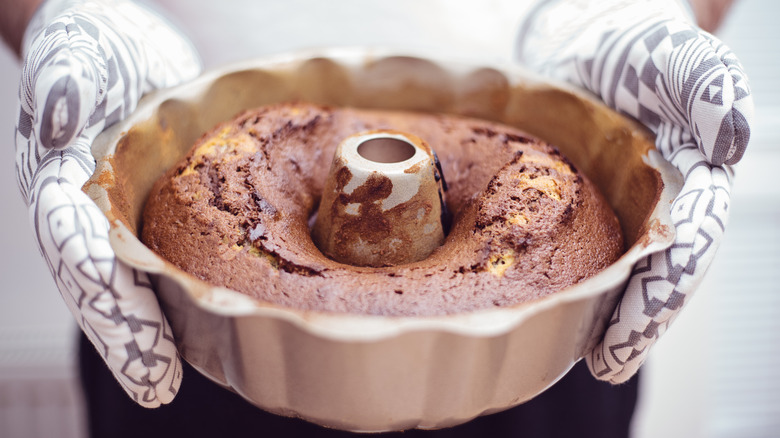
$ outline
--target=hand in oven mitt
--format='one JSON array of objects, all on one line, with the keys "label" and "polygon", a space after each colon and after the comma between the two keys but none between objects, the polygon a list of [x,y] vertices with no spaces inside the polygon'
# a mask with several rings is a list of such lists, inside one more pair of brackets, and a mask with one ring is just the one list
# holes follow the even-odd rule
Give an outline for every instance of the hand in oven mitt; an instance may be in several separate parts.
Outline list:
[{"label": "hand in oven mitt", "polygon": [[170,86],[196,76],[200,70],[200,61],[191,44],[158,15],[130,1],[120,0],[50,0],[43,3],[29,24],[22,47],[24,61],[20,89],[20,107],[16,130],[16,168],[19,185],[28,206],[35,236],[62,296],[82,329],[98,350],[126,392],[138,403],[149,408],[172,401],[181,383],[181,365],[169,327],[145,274],[134,270],[117,260],[108,242],[109,224],[102,213],[80,189],[94,171],[95,163],[90,151],[93,140],[102,130],[129,114],[144,94],[157,88]]},{"label": "hand in oven mitt", "polygon": [[595,378],[616,383],[624,382],[636,373],[652,346],[682,309],[701,281],[721,241],[727,221],[732,173],[730,166],[741,158],[749,141],[753,104],[746,76],[734,54],[719,40],[692,24],[686,5],[675,0],[553,0],[539,2],[522,24],[517,54],[524,64],[547,76],[563,79],[594,93],[610,106],[640,121],[656,134],[656,146],[663,156],[680,170],[685,180],[683,188],[671,207],[671,216],[676,228],[675,242],[667,250],[652,254],[634,267],[627,288],[617,306],[601,342],[585,358]]}]

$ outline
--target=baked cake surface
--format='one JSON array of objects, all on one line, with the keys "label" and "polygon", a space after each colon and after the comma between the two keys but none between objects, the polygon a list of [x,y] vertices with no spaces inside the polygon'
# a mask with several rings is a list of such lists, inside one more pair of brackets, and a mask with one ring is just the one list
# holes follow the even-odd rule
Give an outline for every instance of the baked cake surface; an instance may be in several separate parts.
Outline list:
[{"label": "baked cake surface", "polygon": [[[284,103],[248,111],[204,134],[187,156],[155,183],[143,214],[142,241],[176,266],[212,284],[224,286],[268,302],[304,310],[391,315],[430,315],[458,313],[497,306],[509,306],[542,297],[592,276],[616,260],[623,253],[623,240],[617,219],[594,185],[554,148],[514,128],[481,120],[443,115],[324,107],[302,103]],[[336,145],[351,134],[378,129],[391,129],[411,133],[425,140],[438,154],[447,183],[446,204],[454,219],[445,243],[424,260],[403,265],[374,268],[345,265],[326,258],[313,243],[309,231]]]}]

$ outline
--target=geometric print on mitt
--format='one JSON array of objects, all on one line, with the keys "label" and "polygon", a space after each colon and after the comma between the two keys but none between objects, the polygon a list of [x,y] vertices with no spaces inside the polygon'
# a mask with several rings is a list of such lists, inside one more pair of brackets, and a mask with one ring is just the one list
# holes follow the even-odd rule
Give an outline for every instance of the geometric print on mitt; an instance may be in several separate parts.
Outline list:
[{"label": "geometric print on mitt", "polygon": [[684,5],[673,0],[568,0],[545,0],[538,2],[521,26],[517,49],[518,61],[546,76],[564,80],[596,94],[608,105],[642,123],[656,134],[656,147],[664,157],[680,170],[685,180],[682,190],[671,206],[671,216],[676,228],[676,239],[670,248],[651,255],[635,266],[625,291],[599,344],[585,357],[591,372],[598,379],[620,384],[634,375],[646,358],[651,347],[679,313],[700,283],[721,241],[728,218],[729,196],[733,173],[730,167],[742,157],[749,141],[754,107],[747,77],[733,52],[716,38],[693,25]]},{"label": "geometric print on mitt", "polygon": [[143,94],[158,88],[171,86],[195,77],[200,71],[200,61],[192,45],[159,16],[129,1],[94,0],[86,1],[46,1],[35,14],[25,34],[23,75],[20,82],[18,119],[15,128],[17,182],[27,204],[35,238],[65,302],[81,328],[104,359],[118,381],[132,399],[144,407],[155,407],[173,400],[181,382],[182,368],[169,324],[163,314],[146,274],[132,269],[117,259],[108,241],[109,225],[105,216],[81,188],[96,169],[90,148],[96,136],[106,128],[130,114]]},{"label": "geometric print on mitt", "polygon": [[676,230],[675,242],[668,249],[650,255],[634,267],[626,289],[608,325],[602,340],[585,358],[591,371],[597,378],[615,383],[623,383],[635,374],[646,358],[651,347],[666,330],[696,289],[713,259],[724,232],[727,220],[732,174],[729,167],[713,166],[706,162],[694,146],[680,151],[672,157],[671,163],[684,171],[685,181],[683,188],[671,206],[671,217]]}]

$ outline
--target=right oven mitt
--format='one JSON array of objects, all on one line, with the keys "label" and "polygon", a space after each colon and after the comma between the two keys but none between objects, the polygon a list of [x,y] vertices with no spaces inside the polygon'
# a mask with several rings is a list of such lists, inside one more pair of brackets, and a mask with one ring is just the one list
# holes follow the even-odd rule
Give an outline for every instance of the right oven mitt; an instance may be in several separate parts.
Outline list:
[{"label": "right oven mitt", "polygon": [[732,171],[730,167],[742,157],[748,143],[754,107],[746,75],[735,55],[721,41],[694,25],[688,4],[672,0],[543,0],[538,2],[522,23],[517,48],[518,59],[526,66],[548,77],[562,79],[595,93],[609,106],[638,120],[656,134],[656,149],[680,170],[685,180],[682,190],[671,206],[671,216],[676,228],[675,242],[667,250],[652,254],[634,267],[626,289],[613,314],[602,340],[586,357],[590,371],[596,378],[614,383],[624,382],[636,373],[651,348],[686,304],[704,276],[722,239],[728,217]]}]

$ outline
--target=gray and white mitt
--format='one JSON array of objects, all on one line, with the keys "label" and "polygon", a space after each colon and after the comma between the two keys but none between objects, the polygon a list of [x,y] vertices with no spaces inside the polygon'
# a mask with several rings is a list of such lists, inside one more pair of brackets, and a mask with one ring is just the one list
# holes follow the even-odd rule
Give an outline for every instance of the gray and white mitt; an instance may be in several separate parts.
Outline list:
[{"label": "gray and white mitt", "polygon": [[200,61],[191,44],[158,15],[130,1],[120,0],[48,0],[39,8],[28,27],[22,48],[24,62],[19,95],[20,105],[16,127],[16,168],[19,186],[27,203],[36,239],[65,301],[82,329],[93,343],[128,394],[140,405],[152,407],[172,401],[181,383],[181,365],[169,327],[145,274],[134,270],[117,260],[108,242],[109,221],[80,188],[95,170],[95,163],[90,151],[93,140],[105,128],[127,116],[145,93],[158,88],[171,86],[196,76],[200,71]]},{"label": "gray and white mitt", "polygon": [[636,373],[652,346],[666,330],[699,285],[722,239],[728,216],[732,171],[730,167],[742,157],[749,140],[753,106],[746,75],[734,54],[718,39],[692,24],[688,6],[675,0],[543,0],[538,2],[521,27],[517,51],[520,62],[545,75],[565,80],[594,93],[609,105],[641,122],[656,134],[656,146],[665,158],[677,167],[685,178],[683,189],[672,205],[671,215],[676,228],[676,239],[669,249],[652,255],[635,266],[626,290],[613,315],[602,341],[585,359],[594,377],[615,383],[624,382]]}]

